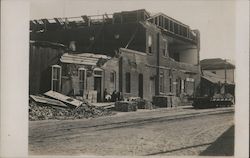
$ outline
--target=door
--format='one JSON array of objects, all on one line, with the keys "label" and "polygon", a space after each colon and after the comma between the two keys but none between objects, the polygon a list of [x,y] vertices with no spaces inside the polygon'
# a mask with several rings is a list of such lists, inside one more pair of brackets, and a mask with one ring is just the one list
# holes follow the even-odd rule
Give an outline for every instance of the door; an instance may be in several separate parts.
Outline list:
[{"label": "door", "polygon": [[101,102],[101,91],[102,87],[101,89],[102,85],[102,77],[94,77],[94,90],[98,91],[97,92],[97,102]]},{"label": "door", "polygon": [[139,97],[143,98],[143,75],[141,74],[139,74],[138,83],[138,91],[139,95],[138,93]]}]

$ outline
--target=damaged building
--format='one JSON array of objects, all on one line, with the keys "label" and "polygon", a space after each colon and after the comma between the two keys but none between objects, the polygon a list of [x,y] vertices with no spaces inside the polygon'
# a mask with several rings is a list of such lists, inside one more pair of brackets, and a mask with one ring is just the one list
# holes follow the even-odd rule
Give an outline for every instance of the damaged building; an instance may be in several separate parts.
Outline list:
[{"label": "damaged building", "polygon": [[[96,101],[100,102],[104,100],[104,90],[111,94],[115,91],[120,92],[123,98],[138,97],[151,101],[154,96],[169,96],[181,99],[188,97],[195,96],[198,92],[200,81],[200,65],[199,61],[200,41],[200,35],[198,30],[192,30],[189,26],[162,13],[152,15],[142,8],[141,10],[119,12],[111,14],[65,18],[61,18],[34,20],[30,20],[30,37],[31,41],[30,52],[30,94],[42,93],[49,90],[56,91],[69,96],[76,96],[81,97],[92,102]],[[46,81],[46,85],[41,83]]]}]

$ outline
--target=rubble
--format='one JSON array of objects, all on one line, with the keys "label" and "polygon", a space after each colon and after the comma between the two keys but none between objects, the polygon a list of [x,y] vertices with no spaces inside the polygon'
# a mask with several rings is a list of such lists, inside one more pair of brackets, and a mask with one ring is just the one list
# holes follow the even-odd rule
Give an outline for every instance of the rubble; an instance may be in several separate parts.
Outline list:
[{"label": "rubble", "polygon": [[60,101],[74,108],[80,106],[83,102],[80,101],[76,99],[69,97],[57,92],[51,90],[43,94],[46,96]]},{"label": "rubble", "polygon": [[114,113],[108,109],[102,108],[104,107],[99,107],[91,106],[90,104],[86,103],[84,103],[76,108],[72,109],[68,109],[52,106],[48,104],[40,104],[33,101],[31,101],[29,105],[29,119],[30,121],[41,120],[56,119],[60,120],[73,119],[92,118],[97,117],[111,115],[115,114]]}]

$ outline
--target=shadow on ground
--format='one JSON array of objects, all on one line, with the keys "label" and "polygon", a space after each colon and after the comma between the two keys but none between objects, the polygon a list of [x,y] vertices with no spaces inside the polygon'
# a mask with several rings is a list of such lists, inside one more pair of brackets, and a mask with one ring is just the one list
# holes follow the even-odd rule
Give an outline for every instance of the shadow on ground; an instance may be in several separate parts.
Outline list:
[{"label": "shadow on ground", "polygon": [[225,132],[213,143],[205,150],[199,155],[203,156],[233,156],[234,154],[234,126],[232,126]]},{"label": "shadow on ground", "polygon": [[171,150],[164,151],[148,154],[145,156],[150,156],[155,155],[168,153],[178,151],[192,148],[199,147],[206,145],[210,145],[208,148],[201,153],[200,152],[200,156],[233,156],[234,154],[234,126],[231,126],[228,130],[221,135],[216,141],[211,143],[207,143],[196,145],[179,148]]}]

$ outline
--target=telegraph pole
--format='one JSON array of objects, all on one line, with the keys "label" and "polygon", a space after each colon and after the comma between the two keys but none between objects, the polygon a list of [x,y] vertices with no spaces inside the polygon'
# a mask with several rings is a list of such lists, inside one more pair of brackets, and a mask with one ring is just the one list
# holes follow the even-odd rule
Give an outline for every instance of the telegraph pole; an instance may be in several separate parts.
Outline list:
[{"label": "telegraph pole", "polygon": [[227,69],[226,64],[227,66],[226,59],[224,59],[224,68],[225,76],[224,89],[224,94],[226,94],[226,90],[227,78]]}]

